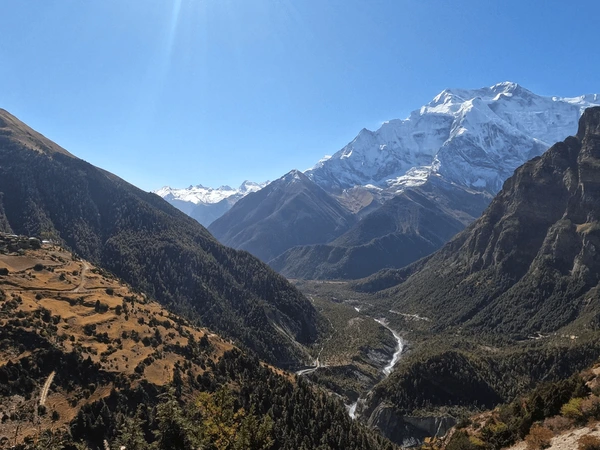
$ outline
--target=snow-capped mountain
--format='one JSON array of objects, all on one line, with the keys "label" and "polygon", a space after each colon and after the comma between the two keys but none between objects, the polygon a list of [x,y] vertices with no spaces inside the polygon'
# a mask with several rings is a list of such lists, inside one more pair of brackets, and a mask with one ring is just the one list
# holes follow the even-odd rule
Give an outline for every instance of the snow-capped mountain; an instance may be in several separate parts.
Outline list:
[{"label": "snow-capped mountain", "polygon": [[543,153],[550,145],[575,133],[580,116],[587,107],[600,105],[600,95],[594,94],[571,98],[538,96],[515,83],[503,82],[491,87],[473,90],[453,89],[443,91],[428,104],[410,114],[407,119],[386,121],[377,131],[362,130],[354,140],[331,157],[323,159],[305,174],[327,191],[340,194],[343,190],[357,186],[364,186],[375,192],[382,190],[388,194],[396,193],[407,187],[423,184],[430,176],[441,176],[447,181],[466,187],[496,193],[516,168],[528,160]]},{"label": "snow-capped mountain", "polygon": [[203,225],[207,226],[226,212],[239,200],[248,194],[260,190],[270,182],[258,183],[249,181],[245,181],[236,189],[226,185],[216,188],[205,187],[201,185],[192,186],[180,189],[166,186],[154,192],[185,213],[194,218]]},{"label": "snow-capped mountain", "polygon": [[[453,89],[443,91],[428,104],[413,112],[404,120],[397,119],[386,122],[376,131],[362,130],[355,139],[335,154],[323,158],[303,175],[295,170],[274,182],[270,189],[241,200],[231,207],[240,194],[232,194],[216,203],[204,203],[204,198],[218,198],[232,191],[227,189],[204,191],[200,188],[179,189],[179,198],[161,189],[166,199],[204,224],[213,222],[209,230],[226,245],[249,250],[287,276],[294,278],[354,278],[366,276],[381,268],[400,267],[422,257],[443,245],[452,234],[475,220],[516,169],[530,159],[543,153],[554,143],[576,133],[579,119],[586,108],[600,105],[600,95],[594,94],[571,98],[538,96],[515,83],[505,82],[475,90]],[[318,222],[324,217],[330,220],[325,224],[336,223],[337,217],[343,217],[343,226],[328,227]],[[318,228],[340,232],[316,235]],[[211,218],[200,217],[209,206]],[[279,184],[287,187],[270,195]],[[194,190],[203,192],[199,198]]]}]

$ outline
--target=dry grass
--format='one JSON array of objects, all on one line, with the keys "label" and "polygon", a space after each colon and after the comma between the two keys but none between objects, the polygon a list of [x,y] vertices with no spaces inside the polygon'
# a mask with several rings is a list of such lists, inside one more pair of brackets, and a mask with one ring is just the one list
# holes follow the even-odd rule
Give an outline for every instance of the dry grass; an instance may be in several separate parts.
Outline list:
[{"label": "dry grass", "polygon": [[[600,437],[600,430],[596,425],[592,425],[568,431],[562,434],[556,436],[551,440],[550,445],[546,450],[578,450],[578,442],[582,437],[587,436]],[[526,442],[521,442],[505,450],[526,450]]]},{"label": "dry grass", "polygon": [[[207,331],[184,324],[180,325],[170,318],[170,314],[156,302],[148,301],[118,280],[105,276],[88,263],[72,259],[71,254],[55,246],[38,250],[30,250],[23,256],[0,255],[0,267],[9,267],[10,274],[2,278],[2,289],[8,299],[20,297],[21,301],[16,310],[0,315],[0,328],[18,314],[22,317],[30,317],[33,324],[40,311],[46,310],[56,321],[56,335],[44,334],[42,329],[32,329],[66,352],[78,349],[107,372],[116,372],[131,377],[133,388],[142,378],[156,385],[164,385],[172,381],[175,365],[184,363],[183,357],[169,349],[166,345],[188,345],[188,339],[183,335],[190,333],[197,342],[207,333],[210,343],[209,358],[216,362],[226,351],[233,349],[232,344]],[[65,428],[84,404],[99,400],[109,395],[113,385],[99,386],[87,397],[82,397],[79,391],[63,392],[58,386],[52,386],[53,376],[38,380],[41,395],[27,401],[18,396],[0,398],[0,412],[36,410],[38,404],[46,407],[48,413],[37,418],[38,423],[22,422],[10,420],[0,424],[0,436],[14,436],[18,429],[18,442],[45,429]],[[0,350],[0,366],[31,356],[30,350],[20,351],[16,342],[14,348]],[[153,338],[157,329],[163,341],[157,345],[144,345],[143,340]],[[134,369],[149,356],[154,359],[139,375]],[[193,376],[203,373],[204,369],[194,364],[189,370]],[[32,267],[39,263],[52,270],[33,271]],[[60,418],[53,422],[50,415],[55,410]],[[148,325],[152,319],[162,323],[154,327]],[[102,306],[101,310],[96,309],[97,300]],[[129,311],[125,315],[124,304]],[[162,325],[167,320],[168,328]],[[85,271],[85,265],[89,265],[89,270]],[[105,334],[107,338],[98,339]]]},{"label": "dry grass", "polygon": [[21,272],[25,270],[32,269],[35,265],[39,263],[44,264],[50,266],[55,266],[60,264],[53,260],[43,259],[36,258],[35,256],[20,256],[4,255],[0,255],[0,267],[8,268],[12,272]]}]

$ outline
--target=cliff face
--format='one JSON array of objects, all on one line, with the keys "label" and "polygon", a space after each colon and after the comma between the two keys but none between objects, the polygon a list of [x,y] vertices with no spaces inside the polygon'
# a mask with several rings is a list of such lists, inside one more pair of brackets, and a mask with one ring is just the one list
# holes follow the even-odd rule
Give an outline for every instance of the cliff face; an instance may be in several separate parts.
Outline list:
[{"label": "cliff face", "polygon": [[428,437],[442,437],[456,424],[456,420],[450,416],[430,417],[402,416],[397,413],[392,407],[380,405],[373,412],[367,422],[369,426],[380,431],[384,436],[403,447],[413,447],[420,444]]},{"label": "cliff face", "polygon": [[542,156],[529,161],[516,171],[480,218],[430,258],[426,263],[415,266],[414,273],[401,284],[387,291],[383,297],[396,309],[435,318],[438,327],[457,325],[516,337],[531,333],[552,331],[581,319],[584,326],[595,328],[599,326],[598,282],[600,277],[600,108],[590,108],[582,117],[577,135],[555,145]]}]

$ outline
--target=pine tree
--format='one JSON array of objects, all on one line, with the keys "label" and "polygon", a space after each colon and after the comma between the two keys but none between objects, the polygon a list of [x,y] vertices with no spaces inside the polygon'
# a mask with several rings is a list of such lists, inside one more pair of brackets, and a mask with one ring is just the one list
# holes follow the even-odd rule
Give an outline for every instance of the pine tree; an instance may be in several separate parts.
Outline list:
[{"label": "pine tree", "polygon": [[128,450],[144,450],[148,448],[143,431],[144,422],[140,416],[140,411],[139,409],[134,417],[125,417],[123,422],[120,427],[117,439],[117,448],[124,447]]},{"label": "pine tree", "polygon": [[175,397],[173,388],[166,394],[166,398],[162,403],[157,406],[157,412],[156,416],[158,424],[158,429],[155,433],[156,437],[156,441],[153,447],[157,450],[187,450],[198,447],[201,443],[199,437],[189,422],[184,416],[180,407]]}]

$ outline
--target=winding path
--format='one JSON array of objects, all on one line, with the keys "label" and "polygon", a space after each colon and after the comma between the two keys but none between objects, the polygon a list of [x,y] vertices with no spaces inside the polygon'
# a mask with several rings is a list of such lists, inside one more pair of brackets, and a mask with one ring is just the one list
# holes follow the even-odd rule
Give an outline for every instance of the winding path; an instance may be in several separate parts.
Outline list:
[{"label": "winding path", "polygon": [[295,372],[297,376],[300,376],[309,374],[315,372],[321,365],[318,357],[313,364],[316,364],[312,367],[305,369],[300,370],[296,372]]},{"label": "winding path", "polygon": [[81,278],[80,282],[78,286],[71,291],[73,292],[81,292],[85,285],[87,273],[90,269],[90,268],[89,264],[85,261],[82,262],[83,266],[83,267],[81,271]]},{"label": "winding path", "polygon": [[[332,329],[333,330],[331,334],[328,338],[323,344],[319,352],[317,357],[314,361],[314,366],[294,372],[297,376],[301,376],[309,374],[314,372],[318,369],[322,367],[326,367],[326,364],[320,364],[320,356],[324,349],[326,344],[330,341],[337,332],[337,329],[333,325],[330,319],[326,317],[329,322]],[[311,295],[311,301],[315,302],[314,301]]]}]

